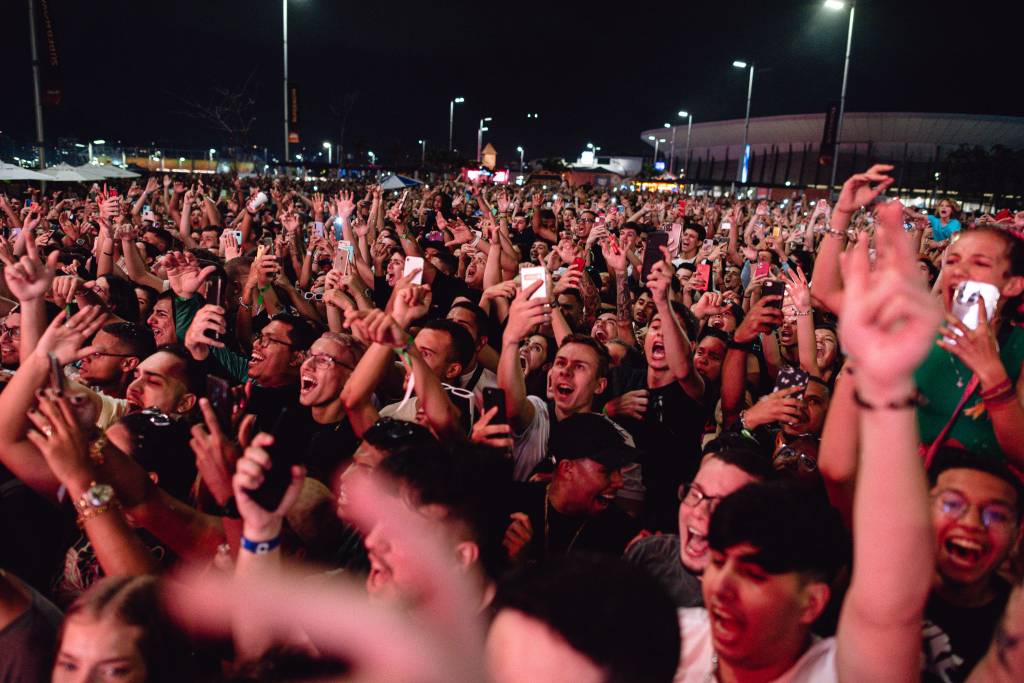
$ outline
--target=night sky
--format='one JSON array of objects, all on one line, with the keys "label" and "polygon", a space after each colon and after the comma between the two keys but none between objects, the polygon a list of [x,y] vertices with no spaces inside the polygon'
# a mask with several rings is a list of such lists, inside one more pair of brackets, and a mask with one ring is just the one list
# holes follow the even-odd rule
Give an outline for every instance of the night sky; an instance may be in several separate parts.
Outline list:
[{"label": "night sky", "polygon": [[[839,95],[847,14],[825,11],[820,2],[629,2],[618,4],[567,2],[446,2],[289,0],[290,76],[300,86],[302,144],[319,149],[322,140],[338,141],[338,125],[329,103],[358,92],[345,135],[347,150],[372,149],[385,160],[420,154],[416,138],[427,137],[429,147],[447,145],[449,98],[464,95],[466,103],[456,108],[456,146],[469,155],[474,152],[477,119],[493,115],[489,137],[505,160],[513,158],[515,145],[524,144],[528,158],[557,155],[575,158],[588,140],[604,148],[602,153],[637,154],[648,148],[639,141],[640,130],[672,120],[679,108],[694,112],[695,122],[743,117],[746,91],[745,73],[730,66],[735,58],[758,63],[752,116],[820,112]],[[277,152],[281,146],[281,2],[277,0],[192,0],[119,2],[50,0],[64,83],[64,106],[46,112],[47,137],[68,136],[200,147],[223,145],[224,137],[181,115],[180,95],[204,99],[210,86],[239,84],[255,69],[258,118],[250,141]],[[1018,29],[1005,13],[1011,3],[956,3],[863,0],[858,6],[847,110],[923,111],[1023,115],[1022,99],[1013,97],[1022,61]],[[25,0],[5,0],[0,42],[6,92],[0,112],[0,132],[19,141],[28,141],[34,134]],[[539,112],[539,121],[526,120],[526,112]]]}]

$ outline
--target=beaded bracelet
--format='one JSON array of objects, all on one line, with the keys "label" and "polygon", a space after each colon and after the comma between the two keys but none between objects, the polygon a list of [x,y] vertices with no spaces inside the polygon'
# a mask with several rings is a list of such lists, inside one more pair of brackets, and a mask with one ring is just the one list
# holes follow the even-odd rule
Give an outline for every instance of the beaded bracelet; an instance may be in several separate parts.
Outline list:
[{"label": "beaded bracelet", "polygon": [[853,396],[854,401],[859,407],[868,410],[900,410],[919,407],[925,403],[923,397],[917,389],[906,398],[898,401],[893,401],[879,405],[870,404],[863,399],[855,389]]}]

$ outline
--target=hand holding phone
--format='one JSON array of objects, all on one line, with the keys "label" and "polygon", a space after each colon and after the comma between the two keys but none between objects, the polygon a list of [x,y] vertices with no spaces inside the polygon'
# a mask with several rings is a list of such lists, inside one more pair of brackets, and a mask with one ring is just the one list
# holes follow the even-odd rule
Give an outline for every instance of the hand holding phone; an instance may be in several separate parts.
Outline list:
[{"label": "hand holding phone", "polygon": [[417,285],[421,285],[422,283],[424,260],[422,257],[412,256],[407,256],[405,260],[403,271],[403,277],[407,276],[414,271],[418,270],[418,271],[412,280],[412,284]]}]

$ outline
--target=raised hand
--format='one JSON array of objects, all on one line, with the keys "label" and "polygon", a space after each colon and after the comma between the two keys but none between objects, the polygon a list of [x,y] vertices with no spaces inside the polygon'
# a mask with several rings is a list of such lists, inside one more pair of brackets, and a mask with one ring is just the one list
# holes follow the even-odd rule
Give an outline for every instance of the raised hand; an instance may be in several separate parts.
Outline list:
[{"label": "raised hand", "polygon": [[610,235],[600,242],[601,251],[608,266],[609,272],[617,275],[625,273],[627,268],[627,258],[626,251],[620,247],[616,236]]},{"label": "raised hand", "polygon": [[498,406],[493,406],[482,414],[472,427],[470,440],[474,444],[497,449],[511,449],[514,444],[507,424],[490,424],[498,412]]},{"label": "raised hand", "polygon": [[535,293],[543,284],[543,280],[532,283],[526,290],[520,290],[510,307],[508,318],[503,338],[505,343],[518,342],[527,337],[535,327],[550,321],[550,307],[548,302],[542,298],[530,300],[530,296]]},{"label": "raised hand", "polygon": [[65,396],[53,396],[52,391],[48,390],[38,398],[37,411],[30,411],[27,416],[36,429],[27,432],[26,436],[43,455],[50,469],[61,483],[73,490],[84,490],[95,478],[95,467],[89,456],[88,440],[80,427],[73,408]]},{"label": "raised hand", "polygon": [[812,306],[810,290],[806,277],[800,266],[797,266],[795,271],[791,268],[783,272],[783,278],[786,284],[786,289],[796,308],[798,313],[804,314],[810,311]]},{"label": "raised hand", "polygon": [[414,321],[424,317],[429,311],[432,299],[432,295],[429,285],[412,285],[399,290],[395,297],[392,315],[399,326],[406,327]]},{"label": "raised hand", "polygon": [[763,397],[746,411],[744,415],[744,424],[750,429],[769,424],[776,423],[793,424],[799,422],[803,419],[803,401],[792,396],[805,390],[804,386],[795,386],[779,390]]},{"label": "raised hand", "polygon": [[213,408],[208,399],[202,398],[198,403],[204,419],[203,424],[197,424],[192,427],[190,445],[196,457],[196,465],[203,482],[219,505],[225,505],[232,494],[232,476],[236,468],[236,463],[240,456],[240,449],[223,431]]},{"label": "raised hand", "polygon": [[33,240],[26,240],[26,254],[15,263],[12,254],[6,254],[0,250],[0,258],[5,264],[4,275],[8,287],[21,303],[43,298],[53,282],[59,254],[56,250],[49,254],[45,264],[39,261],[37,247]]},{"label": "raised hand", "polygon": [[647,410],[649,399],[649,392],[646,388],[627,392],[607,402],[605,407],[607,414],[611,417],[630,417],[636,419],[642,419]]},{"label": "raised hand", "polygon": [[163,257],[162,263],[166,271],[171,289],[181,298],[188,299],[192,297],[206,280],[211,275],[216,271],[216,267],[211,265],[200,269],[198,260],[191,252],[170,252]]},{"label": "raised hand", "polygon": [[202,361],[208,357],[210,347],[223,348],[225,343],[214,339],[210,335],[214,333],[225,334],[227,330],[224,314],[224,309],[216,305],[208,304],[200,308],[190,324],[185,336],[184,345],[195,360]]},{"label": "raised hand", "polygon": [[873,201],[889,187],[896,180],[887,174],[894,166],[886,164],[876,164],[863,173],[853,175],[844,183],[835,206],[836,211],[851,214]]},{"label": "raised hand", "polygon": [[275,511],[267,511],[250,497],[249,491],[258,489],[262,484],[271,466],[271,460],[266,448],[274,444],[274,436],[264,433],[258,433],[237,462],[232,482],[232,486],[238,510],[243,522],[243,536],[247,539],[258,542],[271,540],[278,537],[282,530],[284,517],[298,499],[305,479],[305,468],[299,465],[291,466],[291,482]]},{"label": "raised hand", "polygon": [[105,323],[107,316],[100,306],[86,306],[69,318],[66,310],[62,310],[49,325],[38,341],[33,353],[44,356],[52,352],[62,366],[82,359],[92,354],[95,350],[94,346],[82,347],[83,343],[94,335]]},{"label": "raised hand", "polygon": [[367,311],[345,311],[345,323],[352,331],[355,336],[366,343],[377,343],[394,348],[402,348],[409,342],[409,334],[393,318],[379,309],[374,309]]},{"label": "raised hand", "polygon": [[770,304],[781,301],[782,297],[775,295],[760,297],[744,317],[734,333],[734,342],[743,344],[751,342],[757,339],[759,335],[769,333],[783,323],[783,315],[781,309]]},{"label": "raised hand", "polygon": [[700,298],[691,308],[691,312],[699,319],[722,313],[729,308],[728,304],[723,303],[722,294],[718,292],[711,291],[707,291],[702,294]]}]

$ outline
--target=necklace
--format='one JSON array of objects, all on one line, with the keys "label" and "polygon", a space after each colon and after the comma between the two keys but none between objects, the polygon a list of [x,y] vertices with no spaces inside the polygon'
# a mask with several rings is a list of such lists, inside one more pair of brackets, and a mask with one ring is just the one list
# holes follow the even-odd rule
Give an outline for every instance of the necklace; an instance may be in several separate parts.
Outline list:
[{"label": "necklace", "polygon": [[[544,542],[545,556],[548,555],[550,547],[550,523],[549,519],[550,503],[549,497],[550,491],[550,483],[545,489],[544,512]],[[567,554],[573,547],[589,520],[585,519],[580,525],[573,536],[565,550]]]}]

